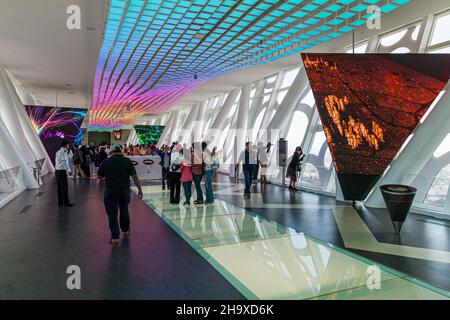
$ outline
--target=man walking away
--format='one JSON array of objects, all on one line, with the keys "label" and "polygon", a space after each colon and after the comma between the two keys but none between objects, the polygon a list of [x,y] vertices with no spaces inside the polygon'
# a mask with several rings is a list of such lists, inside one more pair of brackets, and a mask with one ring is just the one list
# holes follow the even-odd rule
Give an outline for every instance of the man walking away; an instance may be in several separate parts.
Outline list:
[{"label": "man walking away", "polygon": [[181,182],[181,167],[182,157],[180,153],[182,149],[182,145],[178,144],[174,146],[174,147],[170,153],[171,160],[170,163],[171,163],[169,171],[170,195],[170,204],[179,204],[180,200]]},{"label": "man walking away", "polygon": [[67,174],[71,172],[69,164],[69,150],[70,146],[68,142],[64,140],[61,144],[61,149],[56,153],[55,158],[55,172],[57,184],[58,205],[61,207],[73,207],[74,205],[69,202],[68,191],[68,183]]},{"label": "man walking away", "polygon": [[[118,245],[120,237],[120,229],[126,238],[130,235],[130,218],[128,208],[130,201],[130,175],[138,190],[138,197],[142,200],[143,194],[141,185],[134,166],[131,160],[123,155],[122,146],[118,144],[114,144],[111,148],[111,157],[103,161],[100,166],[97,173],[98,179],[105,179],[104,198],[104,204],[107,212],[111,234],[111,239],[109,242],[113,245]],[[118,212],[120,209],[120,218],[118,221]]]},{"label": "man walking away", "polygon": [[170,167],[170,158],[169,147],[165,146],[164,146],[162,150],[158,152],[159,155],[161,160],[160,163],[162,170],[162,190],[166,190],[166,181],[168,186],[169,185],[168,180],[168,175]]}]

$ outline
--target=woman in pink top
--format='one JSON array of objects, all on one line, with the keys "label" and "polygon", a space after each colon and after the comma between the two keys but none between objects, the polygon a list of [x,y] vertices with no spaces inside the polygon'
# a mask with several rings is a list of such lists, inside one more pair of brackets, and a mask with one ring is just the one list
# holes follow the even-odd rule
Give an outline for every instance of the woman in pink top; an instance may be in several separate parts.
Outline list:
[{"label": "woman in pink top", "polygon": [[183,186],[183,188],[186,200],[183,204],[184,205],[190,205],[190,203],[192,192],[191,190],[192,186],[192,179],[193,181],[192,174],[192,170],[190,162],[189,162],[184,159],[183,160],[181,164],[181,178],[180,180]]}]

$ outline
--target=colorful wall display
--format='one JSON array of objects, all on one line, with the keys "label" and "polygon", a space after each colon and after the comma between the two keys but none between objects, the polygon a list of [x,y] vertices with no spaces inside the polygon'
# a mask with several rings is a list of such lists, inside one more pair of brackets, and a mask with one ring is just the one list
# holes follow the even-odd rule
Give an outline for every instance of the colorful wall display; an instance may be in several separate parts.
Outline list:
[{"label": "colorful wall display", "polygon": [[27,112],[31,120],[33,127],[38,134],[45,148],[53,162],[56,152],[60,149],[62,140],[66,140],[73,145],[75,141],[79,141],[83,134],[80,127],[87,114],[87,110],[83,109],[71,108],[36,106],[25,106]]},{"label": "colorful wall display", "polygon": [[138,137],[140,144],[145,145],[153,144],[157,144],[163,132],[165,127],[164,126],[154,125],[135,125],[134,128]]},{"label": "colorful wall display", "polygon": [[367,196],[373,186],[389,165],[444,87],[450,77],[450,55],[404,54],[308,54],[302,55],[332,156],[334,164],[344,196],[347,200],[362,200]]}]

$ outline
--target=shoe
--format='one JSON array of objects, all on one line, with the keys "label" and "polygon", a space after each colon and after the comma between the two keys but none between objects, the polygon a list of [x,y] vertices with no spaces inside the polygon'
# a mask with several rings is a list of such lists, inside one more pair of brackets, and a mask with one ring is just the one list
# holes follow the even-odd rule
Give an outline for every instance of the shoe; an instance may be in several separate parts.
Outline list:
[{"label": "shoe", "polygon": [[187,202],[187,201],[182,204],[184,205],[190,205],[190,202]]},{"label": "shoe", "polygon": [[204,202],[202,201],[197,200],[193,202],[195,203],[193,204],[199,204],[197,205],[204,204]]},{"label": "shoe", "polygon": [[116,246],[120,244],[120,240],[118,239],[111,239],[108,241],[111,245]]},{"label": "shoe", "polygon": [[165,191],[167,189],[164,187],[162,187],[162,190]]},{"label": "shoe", "polygon": [[64,204],[63,207],[74,207],[75,205],[71,203],[67,203],[69,204]]},{"label": "shoe", "polygon": [[131,231],[130,227],[128,230],[129,231],[123,232],[124,237],[126,238],[130,237]]}]

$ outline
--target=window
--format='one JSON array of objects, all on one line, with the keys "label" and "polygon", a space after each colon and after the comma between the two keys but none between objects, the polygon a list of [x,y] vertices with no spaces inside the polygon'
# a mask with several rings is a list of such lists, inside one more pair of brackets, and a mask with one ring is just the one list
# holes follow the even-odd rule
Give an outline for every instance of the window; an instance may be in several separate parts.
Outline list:
[{"label": "window", "polygon": [[435,151],[433,155],[436,158],[438,158],[449,152],[450,152],[450,132],[444,139],[440,145]]},{"label": "window", "polygon": [[301,111],[295,111],[290,125],[289,130],[286,136],[288,143],[288,154],[291,155],[294,153],[296,147],[302,144],[304,138],[308,127],[309,120],[305,113]]},{"label": "window", "polygon": [[315,189],[327,192],[331,192],[329,184],[332,175],[333,169],[331,157],[323,128],[321,123],[319,123],[314,138],[312,145],[309,151],[305,150],[306,158],[304,162],[304,167],[301,179],[302,185],[307,188]]},{"label": "window", "polygon": [[440,172],[435,178],[431,187],[428,192],[426,197],[423,204],[439,208],[444,208],[449,195],[450,175],[450,164],[443,168]]},{"label": "window", "polygon": [[385,47],[388,47],[392,46],[400,41],[406,34],[408,30],[406,29],[398,31],[397,31],[391,34],[381,37],[380,44]]},{"label": "window", "polygon": [[417,52],[419,44],[418,42],[418,38],[421,27],[421,22],[417,22],[387,33],[381,36],[378,49],[378,52],[383,53],[402,53]]},{"label": "window", "polygon": [[[365,41],[365,42],[357,44],[355,46],[354,52],[357,53],[365,53],[367,49],[368,45],[368,41]],[[346,48],[346,53],[353,53],[353,46],[351,45]]]},{"label": "window", "polygon": [[285,72],[280,88],[281,89],[289,88],[291,86],[298,74],[300,69],[299,67],[292,69]]},{"label": "window", "polygon": [[437,49],[433,49],[428,51],[430,53],[436,53],[434,54],[439,53],[437,54],[442,53],[450,53],[450,46],[446,46],[448,47],[445,47]]},{"label": "window", "polygon": [[446,13],[436,17],[434,28],[430,43],[430,46],[436,45],[445,42],[450,41],[450,12],[446,12]]},{"label": "window", "polygon": [[255,121],[255,123],[253,127],[252,137],[254,142],[256,142],[256,140],[258,137],[258,132],[261,126],[265,113],[267,108],[265,106],[260,112]]}]

